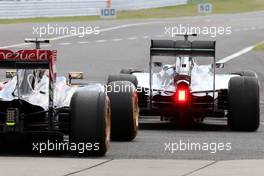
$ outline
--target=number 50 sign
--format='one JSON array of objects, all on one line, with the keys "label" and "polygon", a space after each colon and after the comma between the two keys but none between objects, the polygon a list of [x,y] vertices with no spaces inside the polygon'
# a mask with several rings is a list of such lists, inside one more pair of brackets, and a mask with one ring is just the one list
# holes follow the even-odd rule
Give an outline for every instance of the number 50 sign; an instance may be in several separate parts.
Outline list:
[{"label": "number 50 sign", "polygon": [[211,13],[212,11],[212,4],[210,3],[200,3],[202,4],[198,4],[198,12],[201,13]]}]

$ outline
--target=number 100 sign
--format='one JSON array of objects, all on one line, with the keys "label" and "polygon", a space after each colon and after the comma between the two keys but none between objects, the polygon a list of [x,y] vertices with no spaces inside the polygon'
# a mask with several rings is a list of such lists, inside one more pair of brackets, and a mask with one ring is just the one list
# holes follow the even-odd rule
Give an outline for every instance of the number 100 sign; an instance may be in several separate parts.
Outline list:
[{"label": "number 100 sign", "polygon": [[112,8],[103,8],[102,10],[101,8],[101,13],[100,14],[101,18],[116,18],[116,9]]}]

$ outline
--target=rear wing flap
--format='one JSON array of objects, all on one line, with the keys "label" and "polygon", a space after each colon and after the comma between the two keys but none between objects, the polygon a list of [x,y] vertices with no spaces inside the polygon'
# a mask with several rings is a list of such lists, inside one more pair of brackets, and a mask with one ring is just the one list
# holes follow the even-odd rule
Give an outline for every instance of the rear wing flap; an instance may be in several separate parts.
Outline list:
[{"label": "rear wing flap", "polygon": [[175,41],[171,40],[151,40],[151,44],[150,51],[151,56],[185,56],[183,55],[193,56],[200,57],[198,56],[209,57],[215,57],[215,41],[193,41],[179,40]]},{"label": "rear wing flap", "polygon": [[0,50],[0,68],[13,69],[31,69],[44,68],[48,69],[51,65],[55,65],[57,52],[56,51],[48,50],[41,50],[37,49],[29,50],[21,50],[14,52],[10,50],[4,49]]}]

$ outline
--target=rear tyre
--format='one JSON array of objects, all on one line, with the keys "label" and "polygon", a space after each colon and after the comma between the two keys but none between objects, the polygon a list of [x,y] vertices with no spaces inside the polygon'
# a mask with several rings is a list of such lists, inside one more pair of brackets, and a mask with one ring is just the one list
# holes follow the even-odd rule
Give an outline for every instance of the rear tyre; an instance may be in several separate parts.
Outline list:
[{"label": "rear tyre", "polygon": [[232,74],[237,74],[241,76],[244,76],[253,77],[257,78],[257,74],[255,72],[248,70],[244,70],[246,71],[235,72]]},{"label": "rear tyre", "polygon": [[127,69],[121,69],[120,74],[133,74],[134,73],[141,72],[143,71],[133,69],[131,68]]},{"label": "rear tyre", "polygon": [[[108,85],[109,89],[111,86],[112,90],[108,90],[108,94],[111,104],[111,138],[112,140],[121,141],[130,141],[134,139],[136,137],[138,129],[138,118],[139,114],[138,105],[138,99],[136,89],[134,85],[130,82],[126,81],[117,81],[113,82],[110,82]],[[114,90],[114,87],[119,87],[123,89],[121,90]]]},{"label": "rear tyre", "polygon": [[71,100],[70,109],[70,114],[71,118],[70,125],[70,132],[69,139],[71,143],[75,143],[76,145],[84,143],[85,147],[88,145],[88,149],[83,152],[77,151],[73,154],[79,155],[90,156],[88,155],[97,156],[102,156],[107,152],[109,144],[110,138],[110,102],[108,98],[104,92],[89,91],[85,90],[81,90],[76,92],[75,92]]},{"label": "rear tyre", "polygon": [[133,69],[121,69],[120,74],[132,74],[133,73]]},{"label": "rear tyre", "polygon": [[259,125],[260,118],[259,117],[259,89],[258,80],[254,77],[250,77],[244,76],[242,77],[234,77],[230,79],[228,89],[228,98],[229,102],[228,117],[228,125],[231,130],[238,131],[255,131],[258,129]]},{"label": "rear tyre", "polygon": [[128,81],[134,84],[135,87],[139,86],[138,85],[138,81],[136,77],[136,76],[128,74],[121,74],[117,75],[109,75],[107,82],[108,85],[110,82],[117,81]]}]

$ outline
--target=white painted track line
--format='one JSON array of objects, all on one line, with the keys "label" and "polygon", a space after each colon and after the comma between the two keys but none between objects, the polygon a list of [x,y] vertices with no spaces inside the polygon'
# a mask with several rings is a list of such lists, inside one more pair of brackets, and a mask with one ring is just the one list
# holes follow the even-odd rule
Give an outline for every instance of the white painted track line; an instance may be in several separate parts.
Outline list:
[{"label": "white painted track line", "polygon": [[48,44],[45,44],[41,45],[41,47],[51,47],[53,45]]},{"label": "white painted track line", "polygon": [[59,45],[63,46],[70,45],[72,43],[59,43]]},{"label": "white painted track line", "polygon": [[86,44],[90,42],[86,41],[80,41],[77,43],[82,44]]},{"label": "white painted track line", "polygon": [[233,59],[246,53],[252,50],[255,46],[256,45],[252,46],[251,46],[241,50],[233,54],[222,59],[216,62],[221,63],[225,63]]},{"label": "white painted track line", "polygon": [[118,38],[116,39],[112,39],[112,41],[117,42],[117,41],[121,41],[123,39]]},{"label": "white painted track line", "polygon": [[19,43],[21,44],[17,44],[6,46],[0,47],[1,48],[9,48],[20,47],[24,47],[32,44],[26,43]]},{"label": "white painted track line", "polygon": [[107,41],[105,40],[97,40],[94,42],[99,43],[103,43]]},{"label": "white painted track line", "polygon": [[264,41],[261,42],[256,44],[243,49],[233,54],[222,59],[216,62],[219,63],[225,63],[233,59],[246,53],[250,51],[256,47],[258,45],[264,43]]},{"label": "white painted track line", "polygon": [[134,40],[138,38],[136,37],[129,37],[126,39],[130,40]]},{"label": "white painted track line", "polygon": [[[165,22],[159,21],[151,21],[153,22],[149,22],[133,23],[127,24],[116,26],[106,28],[102,29],[100,29],[100,33],[103,32],[111,31],[125,28],[140,26],[154,24],[161,24]],[[73,37],[83,35],[81,34],[69,34],[71,35],[57,36],[59,37],[49,38],[50,41],[54,41],[63,39]],[[0,48],[7,48],[18,47],[26,45],[26,43],[17,43],[19,44],[15,44],[6,46],[0,46]]]}]

